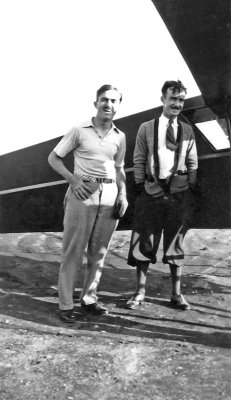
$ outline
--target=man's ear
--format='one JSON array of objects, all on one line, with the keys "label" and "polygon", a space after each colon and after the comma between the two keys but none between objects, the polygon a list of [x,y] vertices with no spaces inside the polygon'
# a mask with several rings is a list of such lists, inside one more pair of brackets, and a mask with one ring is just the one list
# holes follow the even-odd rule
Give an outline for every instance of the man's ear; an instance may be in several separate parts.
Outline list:
[{"label": "man's ear", "polygon": [[160,99],[163,104],[163,94],[160,98]]},{"label": "man's ear", "polygon": [[96,108],[97,103],[95,100],[94,103],[93,103]]}]

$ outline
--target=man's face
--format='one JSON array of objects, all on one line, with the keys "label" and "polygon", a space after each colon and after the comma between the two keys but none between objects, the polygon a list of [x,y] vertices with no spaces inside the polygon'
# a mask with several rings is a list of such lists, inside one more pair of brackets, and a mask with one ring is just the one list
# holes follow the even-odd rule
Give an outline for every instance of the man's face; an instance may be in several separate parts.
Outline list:
[{"label": "man's face", "polygon": [[94,104],[97,110],[97,116],[105,120],[112,120],[114,116],[118,110],[120,103],[120,95],[118,91],[116,90],[108,90],[101,94],[98,99]]},{"label": "man's face", "polygon": [[182,110],[184,105],[185,97],[185,91],[180,92],[178,91],[173,92],[172,88],[168,88],[166,93],[165,96],[160,97],[163,104],[163,115],[168,118],[172,118],[177,117]]}]

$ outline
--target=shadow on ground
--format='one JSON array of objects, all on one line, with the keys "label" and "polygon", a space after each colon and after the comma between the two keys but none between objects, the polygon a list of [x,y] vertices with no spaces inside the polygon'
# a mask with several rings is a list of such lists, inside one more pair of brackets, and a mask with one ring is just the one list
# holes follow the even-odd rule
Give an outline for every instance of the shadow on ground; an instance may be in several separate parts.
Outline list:
[{"label": "shadow on ground", "polygon": [[[183,291],[191,305],[191,310],[186,312],[179,311],[170,307],[169,299],[171,288],[171,282],[168,267],[160,263],[150,267],[147,286],[146,301],[136,310],[126,310],[125,303],[135,290],[135,269],[126,265],[126,257],[128,246],[128,240],[122,242],[118,240],[110,250],[107,257],[99,290],[99,298],[109,309],[111,313],[107,316],[93,316],[85,312],[77,301],[75,305],[75,311],[77,315],[77,323],[71,325],[71,329],[78,332],[85,331],[100,332],[118,335],[126,335],[142,338],[184,341],[212,347],[231,348],[231,335],[230,284],[231,274],[229,265],[223,263],[219,270],[217,266],[221,261],[219,257],[215,264],[211,257],[205,257],[198,253],[186,256],[186,264],[182,281]],[[44,260],[44,253],[41,261],[28,252],[25,256],[0,255],[0,313],[3,322],[11,317],[40,324],[43,331],[43,326],[62,327],[68,327],[59,320],[58,313],[57,281],[59,266],[59,262],[50,259]],[[80,277],[79,288],[81,287],[84,273],[84,267]],[[201,252],[206,250],[203,246]],[[80,293],[78,288],[76,294]]]}]

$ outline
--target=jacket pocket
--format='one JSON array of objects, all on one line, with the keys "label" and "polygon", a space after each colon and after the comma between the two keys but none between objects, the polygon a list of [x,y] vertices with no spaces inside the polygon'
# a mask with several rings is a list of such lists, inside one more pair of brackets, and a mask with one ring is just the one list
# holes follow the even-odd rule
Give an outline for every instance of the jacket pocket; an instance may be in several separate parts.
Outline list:
[{"label": "jacket pocket", "polygon": [[171,181],[171,191],[180,191],[187,190],[188,186],[188,176],[187,174],[181,175],[175,174],[177,175],[174,175]]}]

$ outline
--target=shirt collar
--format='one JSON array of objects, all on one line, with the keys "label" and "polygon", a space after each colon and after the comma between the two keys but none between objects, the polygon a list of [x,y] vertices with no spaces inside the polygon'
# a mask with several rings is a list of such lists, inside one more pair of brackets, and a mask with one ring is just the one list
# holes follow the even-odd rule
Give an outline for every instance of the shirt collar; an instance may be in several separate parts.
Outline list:
[{"label": "shirt collar", "polygon": [[[89,127],[93,127],[95,128],[93,123],[92,118],[90,119],[80,125],[85,128]],[[113,122],[112,121],[112,125],[111,129],[112,129],[118,133],[119,133],[119,129],[115,126]]]},{"label": "shirt collar", "polygon": [[[169,122],[169,119],[162,114],[161,113],[160,119],[163,124],[167,126]],[[174,128],[174,126],[176,127],[178,126],[177,119],[178,118],[174,118],[172,124]]]}]

